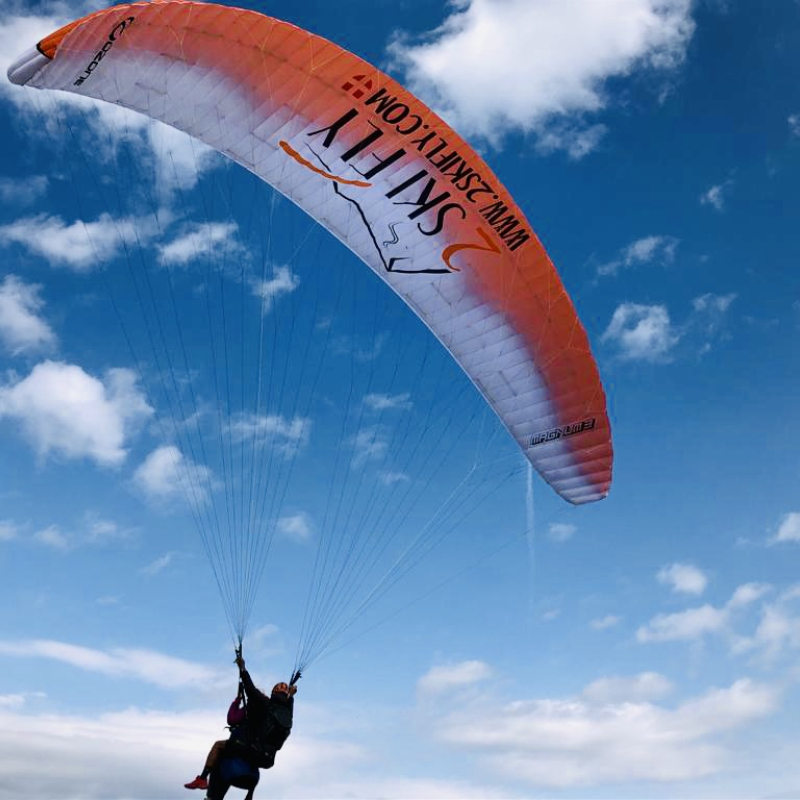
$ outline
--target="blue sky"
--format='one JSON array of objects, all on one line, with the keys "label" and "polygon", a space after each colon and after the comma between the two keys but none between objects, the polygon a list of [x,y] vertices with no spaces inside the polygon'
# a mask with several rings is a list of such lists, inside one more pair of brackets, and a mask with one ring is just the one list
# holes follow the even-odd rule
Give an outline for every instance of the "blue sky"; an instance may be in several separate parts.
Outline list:
[{"label": "blue sky", "polygon": [[[176,425],[196,444],[214,425],[213,359],[200,321],[207,297],[249,307],[245,360],[252,364],[262,319],[270,365],[269,420],[262,420],[276,530],[245,645],[256,682],[284,680],[293,667],[316,550],[334,530],[382,530],[389,545],[362,586],[365,592],[413,541],[422,561],[369,609],[300,683],[296,731],[260,790],[275,797],[790,798],[800,794],[798,695],[800,636],[800,434],[794,422],[798,378],[800,91],[796,83],[800,4],[789,0],[754,5],[730,0],[468,0],[458,3],[352,1],[340,6],[313,1],[248,5],[324,35],[379,65],[424,97],[478,148],[523,209],[557,265],[591,338],[608,396],[616,448],[612,493],[601,503],[572,509],[533,476],[469,383],[415,319],[345,250],[250,177],[184,137],[142,120],[3,84],[0,94],[0,570],[0,798],[172,798],[198,770],[236,687],[229,624],[192,517],[180,500],[170,446]],[[145,260],[163,300],[172,274],[188,353],[175,399],[197,389],[197,409],[172,416],[127,271]],[[97,4],[1,2],[0,45],[4,69],[18,51]],[[223,492],[219,462],[181,455],[202,491]],[[246,375],[242,396],[252,397],[253,373],[242,369],[238,332],[230,330],[231,375]],[[242,413],[227,429],[241,430],[254,421]],[[398,509],[394,524],[383,528],[383,508]],[[171,327],[167,349],[181,354]]]}]

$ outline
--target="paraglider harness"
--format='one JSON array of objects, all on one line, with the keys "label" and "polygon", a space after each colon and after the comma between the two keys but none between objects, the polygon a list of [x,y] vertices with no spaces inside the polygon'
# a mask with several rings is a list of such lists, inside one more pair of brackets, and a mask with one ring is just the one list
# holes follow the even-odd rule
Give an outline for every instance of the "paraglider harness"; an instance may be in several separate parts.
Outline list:
[{"label": "paraglider harness", "polygon": [[[245,721],[240,725],[232,728],[227,750],[230,754],[242,758],[260,769],[269,769],[275,764],[275,756],[291,733],[293,718],[293,702],[291,697],[286,704],[271,697],[263,715],[255,726],[248,713],[246,694],[242,691],[245,710]],[[290,685],[294,685],[301,675],[298,669],[291,678]]]}]

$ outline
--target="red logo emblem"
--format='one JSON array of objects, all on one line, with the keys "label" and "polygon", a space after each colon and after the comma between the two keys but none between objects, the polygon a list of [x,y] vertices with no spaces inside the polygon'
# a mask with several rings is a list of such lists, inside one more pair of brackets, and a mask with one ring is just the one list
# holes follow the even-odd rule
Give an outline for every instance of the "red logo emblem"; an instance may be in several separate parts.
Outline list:
[{"label": "red logo emblem", "polygon": [[373,90],[373,81],[365,75],[356,75],[342,85],[343,90],[351,94],[355,99],[360,99],[369,91]]}]

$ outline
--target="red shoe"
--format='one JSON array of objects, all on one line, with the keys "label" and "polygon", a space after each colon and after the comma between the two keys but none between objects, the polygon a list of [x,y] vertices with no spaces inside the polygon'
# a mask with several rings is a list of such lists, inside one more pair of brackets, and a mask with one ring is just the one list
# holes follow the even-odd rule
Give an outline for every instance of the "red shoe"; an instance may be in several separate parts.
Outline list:
[{"label": "red shoe", "polygon": [[190,789],[202,789],[204,790],[208,788],[208,781],[201,776],[197,776],[192,782],[185,784],[185,788]]}]

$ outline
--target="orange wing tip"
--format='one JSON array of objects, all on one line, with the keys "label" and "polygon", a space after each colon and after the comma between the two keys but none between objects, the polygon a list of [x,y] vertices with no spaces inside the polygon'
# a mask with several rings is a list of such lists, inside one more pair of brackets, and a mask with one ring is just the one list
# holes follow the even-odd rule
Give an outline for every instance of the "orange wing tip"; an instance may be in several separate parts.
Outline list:
[{"label": "orange wing tip", "polygon": [[37,46],[38,51],[44,56],[51,60],[54,58],[57,50],[64,38],[76,27],[85,21],[86,17],[84,17],[68,24],[41,40]]},{"label": "orange wing tip", "polygon": [[76,28],[95,17],[107,14],[119,7],[112,7],[108,9],[102,9],[80,18],[71,22],[42,39],[39,43],[14,61],[8,69],[7,74],[10,81],[18,85],[24,85],[34,77],[36,73],[54,59],[60,46],[66,37]]},{"label": "orange wing tip", "polygon": [[36,73],[53,60],[60,45],[64,39],[72,30],[85,21],[86,16],[68,24],[41,40],[35,48],[31,48],[15,60],[9,67],[7,73],[8,78],[13,84],[24,85],[34,77]]}]

